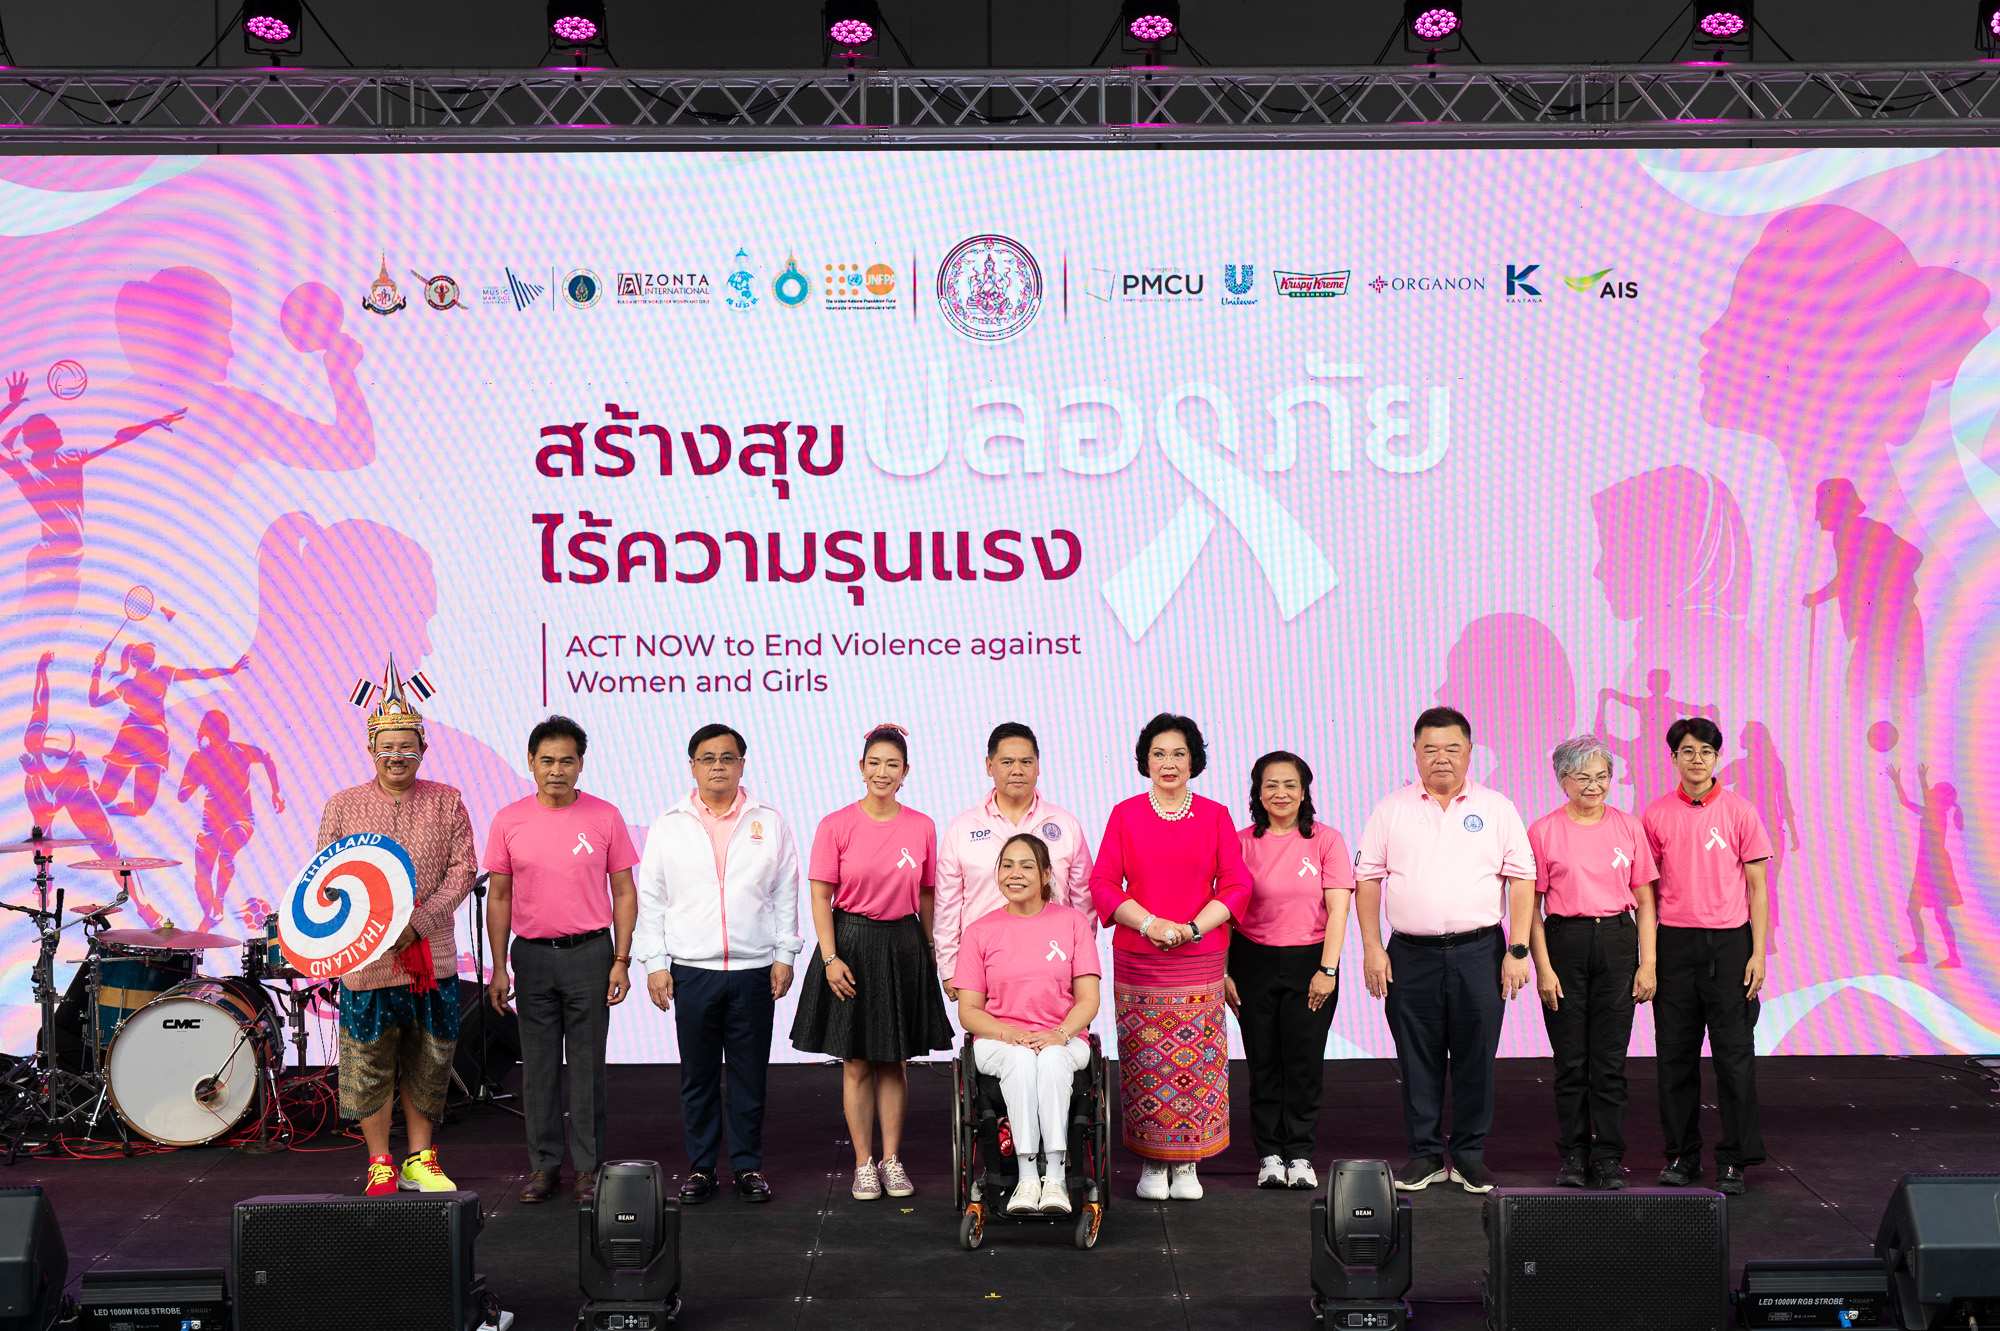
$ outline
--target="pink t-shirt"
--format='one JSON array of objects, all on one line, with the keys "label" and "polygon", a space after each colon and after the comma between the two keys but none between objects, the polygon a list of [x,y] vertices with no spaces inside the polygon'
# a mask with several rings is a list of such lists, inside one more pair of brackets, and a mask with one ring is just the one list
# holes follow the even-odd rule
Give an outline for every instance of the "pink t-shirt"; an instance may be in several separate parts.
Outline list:
[{"label": "pink t-shirt", "polygon": [[981,916],[963,930],[952,986],[986,994],[986,1011],[999,1020],[1033,1031],[1051,1031],[1068,1016],[1075,1001],[1074,981],[1077,976],[1102,974],[1090,920],[1079,911],[1050,901],[1035,916],[1012,915],[1004,907]]},{"label": "pink t-shirt", "polygon": [[1658,871],[1641,823],[1626,811],[1607,805],[1598,823],[1580,825],[1567,816],[1565,804],[1529,827],[1528,836],[1535,860],[1537,892],[1544,894],[1544,912],[1552,916],[1606,917],[1637,908],[1633,888],[1656,880]]},{"label": "pink t-shirt", "polygon": [[1763,824],[1752,803],[1717,783],[1697,806],[1683,799],[1678,788],[1653,803],[1643,814],[1644,831],[1659,868],[1659,922],[1662,926],[1725,929],[1740,927],[1749,921],[1747,880],[1742,866],[1771,857],[1772,848]]},{"label": "pink t-shirt", "polygon": [[1476,930],[1499,923],[1506,911],[1507,878],[1533,879],[1535,870],[1526,830],[1514,805],[1498,791],[1468,780],[1446,813],[1420,783],[1412,783],[1384,797],[1370,814],[1362,835],[1355,873],[1358,880],[1382,879],[1384,912],[1395,932],[1430,936]]},{"label": "pink t-shirt", "polygon": [[841,910],[882,920],[896,920],[919,912],[921,890],[935,886],[936,830],[930,817],[906,806],[888,821],[880,822],[868,816],[857,802],[824,817],[817,826],[809,863],[808,879],[834,884],[833,905]]},{"label": "pink t-shirt", "polygon": [[1315,821],[1312,838],[1303,838],[1296,830],[1256,837],[1252,826],[1238,830],[1243,859],[1253,884],[1251,896],[1237,928],[1255,943],[1279,948],[1324,943],[1328,914],[1325,893],[1329,890],[1353,891],[1355,883],[1349,851],[1342,835],[1328,824]]},{"label": "pink t-shirt", "polygon": [[514,935],[530,938],[562,937],[610,927],[613,921],[608,879],[611,874],[634,867],[640,861],[624,819],[614,804],[580,791],[573,802],[561,808],[549,808],[532,795],[502,807],[495,815],[488,834],[482,867],[489,872],[512,875],[511,925]]}]

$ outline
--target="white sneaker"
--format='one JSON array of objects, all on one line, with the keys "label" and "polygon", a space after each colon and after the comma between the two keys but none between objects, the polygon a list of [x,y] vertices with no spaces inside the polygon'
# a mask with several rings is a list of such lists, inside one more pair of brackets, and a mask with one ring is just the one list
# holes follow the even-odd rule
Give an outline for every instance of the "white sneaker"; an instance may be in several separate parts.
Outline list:
[{"label": "white sneaker", "polygon": [[884,1189],[889,1196],[899,1198],[911,1196],[915,1189],[899,1159],[893,1155],[883,1158],[880,1167],[881,1178]]},{"label": "white sneaker", "polygon": [[1291,1160],[1288,1168],[1285,1186],[1292,1189],[1307,1190],[1316,1189],[1319,1185],[1316,1173],[1310,1161],[1302,1159]]},{"label": "white sneaker", "polygon": [[1039,1179],[1024,1174],[1013,1191],[1006,1205],[1006,1214],[1019,1216],[1035,1214],[1042,1208],[1043,1188]]},{"label": "white sneaker", "polygon": [[1170,1193],[1169,1172],[1167,1165],[1163,1162],[1147,1160],[1143,1163],[1142,1174],[1137,1187],[1137,1196],[1145,1200],[1163,1200],[1168,1198]]},{"label": "white sneaker", "polygon": [[1066,1181],[1058,1178],[1046,1178],[1041,1184],[1039,1204],[1039,1213],[1046,1215],[1068,1215],[1073,1212]]},{"label": "white sneaker", "polygon": [[1203,1190],[1197,1176],[1197,1167],[1194,1162],[1172,1165],[1169,1196],[1175,1199],[1188,1200],[1200,1199],[1203,1195]]},{"label": "white sneaker", "polygon": [[1281,1157],[1276,1155],[1270,1155],[1261,1158],[1256,1184],[1260,1188],[1287,1188],[1288,1184],[1285,1163]]},{"label": "white sneaker", "polygon": [[877,1167],[872,1159],[857,1166],[850,1194],[857,1200],[868,1200],[879,1199],[882,1194],[882,1188]]}]

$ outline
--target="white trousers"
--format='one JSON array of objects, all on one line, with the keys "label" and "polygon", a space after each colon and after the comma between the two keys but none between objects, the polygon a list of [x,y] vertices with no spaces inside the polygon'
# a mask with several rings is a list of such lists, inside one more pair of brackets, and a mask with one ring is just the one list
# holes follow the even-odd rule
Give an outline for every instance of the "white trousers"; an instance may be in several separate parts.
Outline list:
[{"label": "white trousers", "polygon": [[1017,1157],[1028,1158],[1046,1149],[1067,1150],[1067,1124],[1074,1074],[1089,1065],[1090,1047],[1080,1036],[1062,1045],[1035,1050],[979,1037],[973,1044],[976,1070],[999,1078]]}]

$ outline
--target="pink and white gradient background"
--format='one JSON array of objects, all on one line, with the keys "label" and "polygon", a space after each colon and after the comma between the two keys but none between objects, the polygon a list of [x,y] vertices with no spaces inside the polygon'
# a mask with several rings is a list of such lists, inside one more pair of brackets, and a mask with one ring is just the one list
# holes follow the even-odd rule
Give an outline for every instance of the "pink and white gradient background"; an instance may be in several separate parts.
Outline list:
[{"label": "pink and white gradient background", "polygon": [[[276,815],[255,769],[256,824],[225,906],[275,897],[308,857],[321,801],[368,774],[349,686],[395,656],[440,684],[425,775],[463,788],[477,829],[528,786],[517,750],[545,710],[577,715],[594,737],[585,783],[642,828],[686,789],[685,734],[718,718],[750,736],[749,781],[799,827],[855,796],[858,736],[888,718],[914,733],[909,802],[943,821],[982,794],[983,735],[1000,719],[1028,720],[1044,738],[1045,790],[1097,830],[1112,802],[1140,788],[1128,755],[1137,724],[1163,707],[1197,716],[1211,743],[1202,791],[1243,813],[1249,763],[1269,747],[1298,749],[1316,766],[1320,815],[1354,837],[1375,797],[1409,776],[1408,721],[1438,696],[1473,714],[1483,772],[1535,818],[1558,802],[1545,751],[1591,723],[1601,687],[1644,693],[1648,668],[1668,668],[1672,698],[1717,705],[1730,742],[1760,721],[1787,770],[1799,844],[1784,860],[1763,1048],[1780,1054],[1989,1050],[1997,1042],[1995,760],[1985,720],[2000,699],[2000,442],[1991,442],[2000,354],[1984,346],[2000,281],[2000,152],[913,153],[13,159],[0,163],[0,256],[11,302],[0,332],[0,373],[26,372],[28,397],[4,428],[45,412],[74,450],[181,407],[188,417],[88,462],[78,577],[24,580],[41,525],[16,484],[0,488],[0,730],[24,757],[37,658],[53,651],[48,752],[74,745],[99,781],[124,708],[88,705],[89,671],[137,582],[177,613],[135,627],[167,664],[249,670],[171,687],[168,762],[148,811],[108,818],[120,851],[188,861],[147,881],[150,898],[180,924],[200,920],[192,868],[201,799],[175,795],[206,712],[273,757],[288,807]],[[869,583],[862,609],[835,583],[744,584],[733,569],[707,584],[544,584],[533,512],[589,510],[650,531],[800,531],[1074,530],[1085,564],[1069,581]],[[571,696],[557,654],[542,706],[542,625],[554,650],[583,633],[1081,635],[1082,659],[824,660],[824,694]],[[1806,593],[1834,577],[1833,541],[1812,520],[1815,483],[1851,478],[1873,517],[1915,546],[1929,688],[1918,697],[1850,699],[1839,609],[1820,607],[1809,687]],[[676,430],[776,420],[847,426],[848,462],[830,479],[794,475],[790,501],[741,473],[548,480],[532,464],[544,424],[605,421],[609,401]],[[951,332],[930,294],[935,264],[958,239],[985,231],[1026,243],[1049,278],[1050,302],[1021,337],[978,345]],[[1163,426],[1284,508],[1315,543],[1339,584],[1287,618],[1248,542],[1164,454]],[[1928,965],[1903,962],[1920,830],[1882,771],[1953,783],[1965,824],[1945,827],[1962,968],[1944,969],[1933,912]],[[505,267],[544,283],[551,269],[705,271],[719,294],[710,306],[481,305]],[[1191,499],[1215,529],[1157,618],[1134,642],[1102,589]],[[1065,393],[1112,388],[1130,398],[1138,456],[1112,475],[1079,475],[1055,463]],[[893,316],[778,307],[768,285],[790,254],[810,277],[825,262],[892,262],[901,302]],[[1432,388],[1448,392],[1448,448],[1437,466],[1398,475],[1368,460],[1369,394],[1405,385],[1419,447],[1429,438]],[[1316,381],[1351,418],[1353,468],[1329,467],[1329,416],[1301,407],[1297,462],[1267,471],[1278,432],[1267,402]],[[1120,306],[1084,294],[1088,268],[1206,273],[1202,303]],[[0,929],[0,1033],[8,1050],[30,1044],[27,928]],[[965,436],[1045,437],[1049,463],[990,476],[965,465]],[[1330,1053],[1388,1054],[1387,1026],[1357,984],[1343,996]],[[634,1002],[613,1023],[615,1057],[673,1059],[672,1021]],[[1275,300],[1270,270],[1353,271],[1343,298]],[[342,327],[280,326],[287,294],[313,281],[332,288]],[[1374,293],[1376,276],[1483,276],[1486,292]],[[718,298],[739,247],[759,273],[760,306],[737,313]],[[1545,1052],[1540,1015],[1525,999],[1509,1017],[1502,1053]],[[383,256],[411,306],[382,318],[360,306]],[[410,270],[456,276],[467,307],[430,311]],[[1257,265],[1257,305],[1219,307],[1225,263]],[[919,453],[933,429],[952,447],[922,476],[892,475],[875,461]],[[1570,292],[1560,278],[1610,267],[1636,300]],[[43,377],[61,359],[86,367],[88,391],[60,401]],[[15,781],[0,782],[0,829],[25,832],[31,811]],[[1534,264],[1539,304],[1504,299],[1505,266]],[[1358,377],[1307,379],[1308,362],[1358,365]],[[1898,728],[1887,755],[1863,740],[1875,720]],[[73,896],[101,898],[100,879],[66,875]],[[1609,728],[1630,737],[1634,713],[1613,703]],[[1635,750],[1658,782],[1658,737]],[[1002,391],[1032,410],[971,404]],[[28,899],[24,857],[4,890]]]}]

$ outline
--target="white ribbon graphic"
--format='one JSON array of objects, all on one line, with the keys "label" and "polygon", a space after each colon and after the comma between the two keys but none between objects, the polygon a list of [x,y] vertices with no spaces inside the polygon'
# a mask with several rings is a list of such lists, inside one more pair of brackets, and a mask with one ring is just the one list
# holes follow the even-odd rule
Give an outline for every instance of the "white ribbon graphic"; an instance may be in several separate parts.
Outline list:
[{"label": "white ribbon graphic", "polygon": [[584,832],[579,831],[577,835],[577,844],[572,847],[572,855],[583,853],[594,853],[594,848],[588,840]]},{"label": "white ribbon graphic", "polygon": [[1703,849],[1727,849],[1727,843],[1718,828],[1712,827],[1710,833],[1709,838],[1705,844]]},{"label": "white ribbon graphic", "polygon": [[1630,864],[1631,860],[1622,847],[1614,847],[1613,868],[1626,866]]},{"label": "white ribbon graphic", "polygon": [[1302,877],[1307,875],[1318,876],[1320,872],[1309,857],[1302,857],[1301,866],[1297,875]]},{"label": "white ribbon graphic", "polygon": [[1239,451],[1240,431],[1233,404],[1220,387],[1192,381],[1165,394],[1154,422],[1161,447],[1170,464],[1202,497],[1186,499],[1165,526],[1128,564],[1105,583],[1101,591],[1130,638],[1139,640],[1187,576],[1216,525],[1201,500],[1221,512],[1248,544],[1279,605],[1283,619],[1290,620],[1340,584],[1338,576],[1298,520],[1247,476],[1192,438],[1180,424],[1179,407],[1186,399],[1203,399],[1217,414],[1219,446],[1231,453]]},{"label": "white ribbon graphic", "polygon": [[918,865],[907,848],[901,848],[899,860],[896,867],[904,867],[917,868]]},{"label": "white ribbon graphic", "polygon": [[1045,956],[1045,960],[1067,960],[1067,956],[1060,947],[1057,941],[1051,940],[1049,953]]}]

